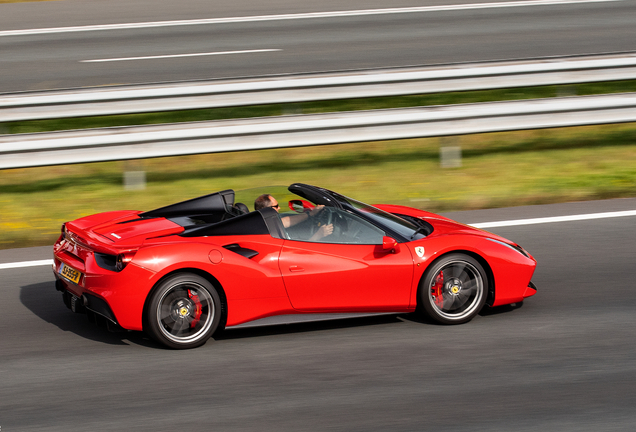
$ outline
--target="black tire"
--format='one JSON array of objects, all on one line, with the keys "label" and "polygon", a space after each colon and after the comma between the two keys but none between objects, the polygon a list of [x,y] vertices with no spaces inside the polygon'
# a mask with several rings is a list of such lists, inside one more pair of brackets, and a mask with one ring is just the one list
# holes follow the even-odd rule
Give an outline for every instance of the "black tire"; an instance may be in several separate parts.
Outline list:
[{"label": "black tire", "polygon": [[445,256],[432,264],[425,273],[420,284],[419,296],[420,303],[425,312],[435,321],[445,324],[461,324],[469,321],[480,312],[485,303],[488,291],[488,280],[484,270],[477,260],[467,255],[458,253]]},{"label": "black tire", "polygon": [[171,276],[159,283],[152,292],[146,313],[147,330],[152,338],[168,347],[176,349],[186,349],[193,348],[203,345],[218,328],[222,313],[221,301],[218,292],[209,281],[202,277],[191,273],[182,273]]}]

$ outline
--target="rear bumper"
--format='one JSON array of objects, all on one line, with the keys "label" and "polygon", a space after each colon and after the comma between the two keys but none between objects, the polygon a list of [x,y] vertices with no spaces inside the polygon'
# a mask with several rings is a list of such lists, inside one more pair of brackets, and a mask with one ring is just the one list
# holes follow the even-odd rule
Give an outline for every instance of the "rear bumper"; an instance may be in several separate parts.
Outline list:
[{"label": "rear bumper", "polygon": [[119,326],[119,324],[114,313],[107,302],[103,299],[87,292],[85,292],[80,296],[75,295],[75,294],[67,289],[67,282],[56,274],[56,290],[63,292],[63,299],[66,306],[74,312],[81,313],[85,312],[87,310],[99,315],[113,324]]},{"label": "rear bumper", "polygon": [[56,255],[54,262],[53,269],[56,280],[56,288],[63,293],[65,304],[71,309],[77,312],[84,312],[89,311],[124,329],[131,330],[143,330],[142,320],[144,307],[147,296],[152,286],[152,279],[155,273],[130,263],[122,272],[113,272],[99,268],[88,260],[78,284],[72,282],[59,274],[61,261]]}]

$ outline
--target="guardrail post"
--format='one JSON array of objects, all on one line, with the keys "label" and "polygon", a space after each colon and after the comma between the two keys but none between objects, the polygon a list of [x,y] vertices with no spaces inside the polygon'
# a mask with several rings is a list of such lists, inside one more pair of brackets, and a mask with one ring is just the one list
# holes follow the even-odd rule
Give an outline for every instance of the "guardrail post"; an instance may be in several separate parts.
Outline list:
[{"label": "guardrail post", "polygon": [[128,166],[123,176],[124,189],[129,191],[136,190],[144,190],[146,187],[146,172],[141,170],[127,170],[133,167]]},{"label": "guardrail post", "polygon": [[[458,141],[456,137],[447,137],[445,138],[441,138],[440,157],[440,166],[443,168],[460,168],[462,164],[461,146],[456,145]],[[450,144],[456,144],[454,145],[448,145]]]}]

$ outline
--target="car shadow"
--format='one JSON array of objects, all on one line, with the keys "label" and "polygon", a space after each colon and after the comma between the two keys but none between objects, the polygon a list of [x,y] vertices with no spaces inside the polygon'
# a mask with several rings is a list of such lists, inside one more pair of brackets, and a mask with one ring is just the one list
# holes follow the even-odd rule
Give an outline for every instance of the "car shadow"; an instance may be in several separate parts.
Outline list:
[{"label": "car shadow", "polygon": [[516,303],[494,307],[490,307],[486,306],[480,311],[479,316],[488,316],[511,312],[520,308],[523,306],[523,301]]},{"label": "car shadow", "polygon": [[[115,345],[136,345],[158,349],[167,349],[147,336],[144,332],[132,331],[112,332],[89,322],[85,314],[73,313],[63,304],[61,292],[56,291],[53,282],[48,282],[22,286],[20,292],[20,302],[36,316],[66,332],[71,332],[83,338],[101,343]],[[214,335],[214,340],[228,340],[331,330],[409,322],[432,325],[443,325],[420,313],[405,313],[401,314],[388,314],[351,318],[343,318],[320,321],[295,323],[231,329],[224,330]],[[478,314],[481,316],[495,315],[512,311],[521,307],[522,302],[515,305],[509,305],[492,308],[486,307]]]},{"label": "car shadow", "polygon": [[47,282],[23,286],[20,290],[20,302],[36,316],[46,322],[54,325],[64,332],[71,332],[83,338],[111,345],[128,345],[132,344],[150,347],[155,347],[159,346],[142,332],[128,331],[112,332],[89,322],[85,314],[74,313],[64,305],[61,293],[55,289],[54,283]]}]

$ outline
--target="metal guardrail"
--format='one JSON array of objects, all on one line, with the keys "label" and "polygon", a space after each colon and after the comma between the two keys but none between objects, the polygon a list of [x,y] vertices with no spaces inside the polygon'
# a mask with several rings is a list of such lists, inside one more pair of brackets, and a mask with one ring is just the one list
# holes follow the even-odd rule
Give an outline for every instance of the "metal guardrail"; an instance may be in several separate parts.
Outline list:
[{"label": "metal guardrail", "polygon": [[130,86],[5,94],[0,94],[0,122],[122,114],[239,106],[402,95],[562,84],[602,81],[636,79],[636,53],[611,56],[591,56],[497,63],[461,64],[449,66],[362,71],[343,73],[267,77],[256,79],[241,79]]},{"label": "metal guardrail", "polygon": [[121,127],[59,132],[0,136],[0,169],[118,160],[246,150],[413,138],[530,129],[628,122],[636,122],[636,92],[611,95],[587,96],[456,105],[274,117],[131,127]]}]

